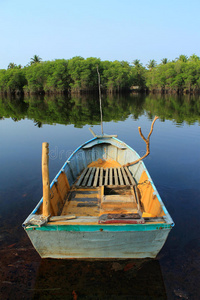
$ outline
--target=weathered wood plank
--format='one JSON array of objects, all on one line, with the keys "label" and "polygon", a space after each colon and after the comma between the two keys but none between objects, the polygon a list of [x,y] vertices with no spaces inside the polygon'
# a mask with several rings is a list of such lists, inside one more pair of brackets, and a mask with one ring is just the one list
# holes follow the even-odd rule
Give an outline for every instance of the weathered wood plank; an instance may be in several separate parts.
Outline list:
[{"label": "weathered wood plank", "polygon": [[134,201],[134,196],[132,195],[106,195],[105,197],[104,195],[103,201],[104,203],[108,202],[112,202],[114,203],[118,202],[127,203],[133,203]]},{"label": "weathered wood plank", "polygon": [[77,207],[97,207],[98,205],[98,203],[94,202],[89,202],[85,203],[81,202],[83,203],[79,203],[78,202]]},{"label": "weathered wood plank", "polygon": [[122,166],[121,171],[126,185],[130,185],[129,182],[128,178],[127,177],[126,173],[123,167]]},{"label": "weathered wood plank", "polygon": [[93,168],[92,169],[88,182],[87,186],[91,186],[92,184],[93,179],[95,172],[96,168],[95,167]]},{"label": "weathered wood plank", "polygon": [[118,187],[119,184],[117,172],[117,170],[118,169],[114,168],[114,173],[115,185],[117,185]]},{"label": "weathered wood plank", "polygon": [[120,185],[124,185],[123,178],[122,179],[121,169],[119,168],[117,168],[118,172]]},{"label": "weathered wood plank", "polygon": [[76,184],[77,186],[81,186],[80,185],[84,177],[88,170],[88,168],[85,168],[80,177]]},{"label": "weathered wood plank", "polygon": [[135,193],[134,186],[131,186],[131,190],[133,198],[134,198],[134,202],[137,203],[137,201]]},{"label": "weathered wood plank", "polygon": [[56,188],[55,184],[51,187],[50,191],[51,203],[52,212],[51,210],[51,216],[55,216],[59,214],[60,213],[59,206],[62,207],[62,205],[60,197]]},{"label": "weathered wood plank", "polygon": [[66,181],[63,175],[63,173],[61,173],[57,179],[57,183],[59,188],[62,200],[63,201],[65,199],[66,195],[69,190],[67,186]]},{"label": "weathered wood plank", "polygon": [[90,198],[92,197],[82,198],[75,198],[77,197],[73,198],[69,201],[80,202],[98,202],[98,198],[96,197],[94,197]]},{"label": "weathered wood plank", "polygon": [[74,215],[66,215],[64,216],[53,216],[49,218],[49,221],[53,221],[53,222],[57,221],[66,220],[76,219],[76,216]]},{"label": "weathered wood plank", "polygon": [[137,205],[138,207],[138,211],[141,211],[141,207],[138,193],[136,184],[134,187],[134,188],[136,199]]},{"label": "weathered wood plank", "polygon": [[114,169],[110,168],[109,169],[109,185],[113,185],[113,175],[112,172],[113,174],[112,170]]},{"label": "weathered wood plank", "polygon": [[108,224],[118,223],[131,224],[144,224],[145,222],[143,218],[141,218],[139,214],[135,214],[131,213],[123,214],[119,213],[121,214],[102,214],[99,218],[99,223]]},{"label": "weathered wood plank", "polygon": [[93,169],[89,168],[87,173],[86,173],[82,183],[81,186],[86,186],[87,184],[88,179],[92,170]]},{"label": "weathered wood plank", "polygon": [[97,185],[99,172],[99,167],[97,167],[96,170],[96,172],[93,185],[95,188]]},{"label": "weathered wood plank", "polygon": [[57,191],[60,198],[62,204],[64,204],[64,200],[62,196],[62,193],[61,193],[58,181],[55,181],[54,185],[55,185]]},{"label": "weathered wood plank", "polygon": [[91,194],[97,194],[98,193],[98,189],[92,190],[94,191],[89,190],[85,189],[87,190],[81,190],[83,189],[79,190],[75,190],[76,195],[83,194],[83,195],[86,194],[88,195],[89,194],[93,195]]},{"label": "weathered wood plank", "polygon": [[68,192],[70,189],[70,187],[68,179],[66,174],[63,169],[62,171],[61,175],[62,174],[66,184]]},{"label": "weathered wood plank", "polygon": [[110,169],[106,168],[105,178],[104,185],[108,185],[108,170]]},{"label": "weathered wood plank", "polygon": [[130,181],[133,186],[137,184],[136,183],[128,168],[126,167],[124,168],[127,174]]},{"label": "weathered wood plank", "polygon": [[100,171],[100,175],[99,182],[99,186],[102,186],[103,184],[103,169],[101,166]]}]

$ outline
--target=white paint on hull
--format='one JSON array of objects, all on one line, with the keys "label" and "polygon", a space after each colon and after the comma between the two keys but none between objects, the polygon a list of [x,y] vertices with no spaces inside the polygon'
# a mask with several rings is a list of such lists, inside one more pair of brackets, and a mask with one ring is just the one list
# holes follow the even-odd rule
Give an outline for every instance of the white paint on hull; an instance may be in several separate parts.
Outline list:
[{"label": "white paint on hull", "polygon": [[145,257],[154,258],[156,256],[163,246],[171,229],[164,229],[160,230],[148,231],[110,232],[103,231],[101,232],[84,232],[62,231],[40,231],[36,230],[26,231],[33,245],[42,258],[103,258],[147,258]]}]

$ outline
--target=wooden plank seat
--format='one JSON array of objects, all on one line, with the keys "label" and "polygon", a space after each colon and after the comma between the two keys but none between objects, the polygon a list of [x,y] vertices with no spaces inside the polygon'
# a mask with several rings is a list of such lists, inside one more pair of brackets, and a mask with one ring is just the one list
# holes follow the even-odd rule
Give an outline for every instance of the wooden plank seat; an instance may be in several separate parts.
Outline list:
[{"label": "wooden plank seat", "polygon": [[96,167],[91,167],[89,168],[85,168],[81,174],[75,185],[78,187],[90,187],[107,186],[105,185],[114,186],[134,186],[136,185],[135,181],[127,167],[123,167],[105,168],[107,169]]}]

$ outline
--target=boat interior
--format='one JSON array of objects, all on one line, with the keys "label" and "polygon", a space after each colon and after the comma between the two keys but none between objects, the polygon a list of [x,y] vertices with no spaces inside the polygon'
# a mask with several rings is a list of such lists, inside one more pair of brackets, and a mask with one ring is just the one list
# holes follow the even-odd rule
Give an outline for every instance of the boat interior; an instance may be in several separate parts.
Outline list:
[{"label": "boat interior", "polygon": [[[118,162],[111,159],[107,160],[97,159],[84,168],[74,182],[71,186],[64,170],[62,170],[50,190],[50,209],[51,215],[48,224],[125,224],[143,224],[149,222],[165,222],[164,218],[165,214],[145,170],[144,169],[138,182],[131,172],[129,168],[121,166]],[[42,203],[37,211],[37,214],[42,214]]]}]

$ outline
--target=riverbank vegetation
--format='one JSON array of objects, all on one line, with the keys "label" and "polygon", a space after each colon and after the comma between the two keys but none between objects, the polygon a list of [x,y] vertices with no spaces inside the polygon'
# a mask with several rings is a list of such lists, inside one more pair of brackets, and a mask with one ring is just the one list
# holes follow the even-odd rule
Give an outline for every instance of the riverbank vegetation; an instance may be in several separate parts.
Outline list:
[{"label": "riverbank vegetation", "polygon": [[57,59],[53,61],[43,61],[39,56],[34,55],[30,62],[27,66],[23,67],[14,63],[10,63],[7,69],[0,69],[0,92],[7,94],[60,94],[89,93],[98,91],[98,87],[97,64],[101,77],[101,88],[104,93],[115,93],[135,91],[140,92],[147,92],[176,93],[180,94],[187,93],[200,93],[200,58],[194,54],[188,58],[186,55],[181,55],[173,61],[170,61],[166,58],[162,59],[161,63],[157,64],[155,60],[150,60],[146,66],[143,66],[140,60],[136,59],[131,64],[125,61],[101,61],[100,59],[92,57],[85,59],[79,56],[67,60],[63,59]]}]

